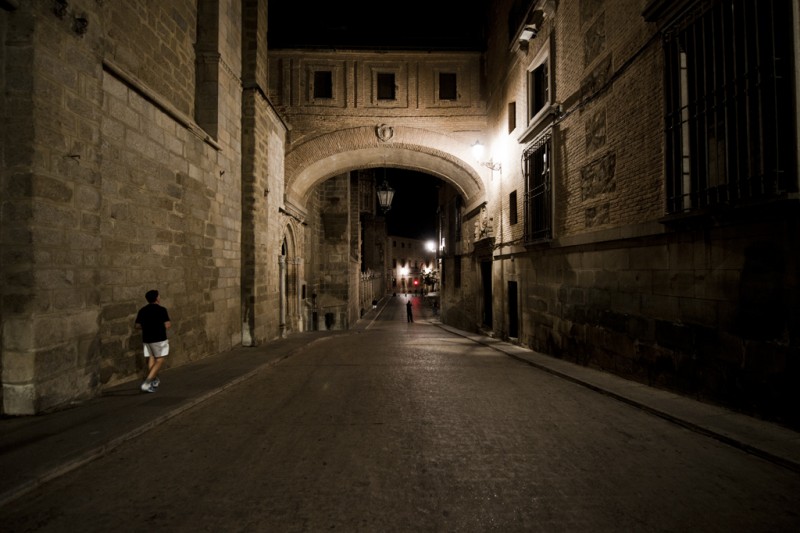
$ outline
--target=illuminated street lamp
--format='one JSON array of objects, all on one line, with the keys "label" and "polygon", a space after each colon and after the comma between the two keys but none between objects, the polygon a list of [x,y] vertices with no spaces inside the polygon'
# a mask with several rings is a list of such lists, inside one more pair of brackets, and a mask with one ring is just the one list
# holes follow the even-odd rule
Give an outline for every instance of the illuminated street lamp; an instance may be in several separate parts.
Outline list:
[{"label": "illuminated street lamp", "polygon": [[385,214],[391,207],[391,205],[395,191],[389,185],[385,178],[383,184],[377,188],[377,193],[379,204]]}]

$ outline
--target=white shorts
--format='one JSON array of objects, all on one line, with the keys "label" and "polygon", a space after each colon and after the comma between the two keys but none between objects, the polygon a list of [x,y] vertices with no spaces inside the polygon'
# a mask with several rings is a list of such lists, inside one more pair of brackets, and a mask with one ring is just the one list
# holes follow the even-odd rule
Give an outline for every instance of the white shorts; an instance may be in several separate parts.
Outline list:
[{"label": "white shorts", "polygon": [[147,358],[152,355],[158,358],[167,356],[169,352],[169,341],[167,340],[151,343],[144,343],[143,345],[144,357]]}]

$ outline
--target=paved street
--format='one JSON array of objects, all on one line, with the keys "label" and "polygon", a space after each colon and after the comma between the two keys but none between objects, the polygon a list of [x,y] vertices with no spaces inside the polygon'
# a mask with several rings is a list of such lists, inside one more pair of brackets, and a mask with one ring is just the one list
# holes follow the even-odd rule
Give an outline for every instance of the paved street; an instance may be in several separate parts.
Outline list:
[{"label": "paved street", "polygon": [[[404,297],[397,296],[362,330],[325,338],[118,447],[106,455],[44,485],[0,508],[2,531],[531,531],[721,531],[776,532],[800,530],[800,474],[551,374],[427,322],[416,299],[415,323],[406,323]],[[165,379],[161,390],[146,399],[154,405],[170,403],[169,381]]]}]

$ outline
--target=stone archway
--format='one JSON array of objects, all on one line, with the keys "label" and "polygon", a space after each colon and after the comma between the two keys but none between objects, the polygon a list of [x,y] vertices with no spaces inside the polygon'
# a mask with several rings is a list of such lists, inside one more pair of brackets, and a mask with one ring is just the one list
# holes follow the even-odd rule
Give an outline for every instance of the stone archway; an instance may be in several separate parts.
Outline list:
[{"label": "stone archway", "polygon": [[385,167],[405,168],[425,172],[452,184],[463,197],[468,208],[476,206],[485,200],[487,173],[482,170],[470,153],[470,145],[467,140],[428,130],[406,126],[393,127],[384,124],[373,127],[359,127],[341,130],[316,137],[293,148],[286,156],[285,164],[286,202],[290,206],[304,213],[308,195],[315,185],[333,176],[357,169]]},{"label": "stone archway", "polygon": [[381,124],[377,126],[363,126],[343,129],[323,134],[295,144],[286,155],[284,169],[285,188],[284,207],[290,215],[302,223],[308,262],[306,271],[313,289],[311,329],[345,329],[352,326],[359,317],[359,292],[360,246],[356,242],[361,232],[352,228],[359,223],[358,179],[351,171],[387,167],[408,169],[428,174],[450,184],[464,200],[466,209],[475,209],[486,201],[486,193],[491,175],[474,158],[471,152],[472,133],[459,136],[408,126],[393,126]]}]

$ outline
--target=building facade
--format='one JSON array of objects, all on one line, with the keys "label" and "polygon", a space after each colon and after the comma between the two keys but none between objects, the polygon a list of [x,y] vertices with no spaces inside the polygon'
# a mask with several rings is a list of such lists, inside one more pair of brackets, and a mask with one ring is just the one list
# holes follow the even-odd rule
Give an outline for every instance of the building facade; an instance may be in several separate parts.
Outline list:
[{"label": "building facade", "polygon": [[175,365],[272,338],[298,327],[297,298],[287,295],[299,287],[303,235],[296,220],[282,211],[283,158],[286,127],[267,99],[266,1],[197,0],[109,2],[57,1],[0,2],[0,106],[3,115],[0,250],[2,259],[1,348],[2,412],[28,415],[90,397],[106,387],[142,374],[141,341],[132,323],[148,289],[158,288],[173,320],[171,363]]},{"label": "building facade", "polygon": [[509,340],[539,351],[798,427],[800,296],[798,292],[798,73],[800,9],[792,0],[500,0],[487,2],[486,51],[266,50],[267,0],[176,0],[172,2],[0,1],[0,107],[3,113],[0,248],[3,414],[31,414],[67,404],[142,374],[141,345],[132,323],[147,289],[158,288],[174,322],[170,363],[175,365],[308,329],[348,329],[377,294],[392,290],[391,279],[369,276],[413,255],[394,255],[373,202],[374,169],[392,167],[424,172],[441,180],[437,244],[442,321]]},{"label": "building facade", "polygon": [[435,247],[433,243],[418,239],[389,235],[387,239],[387,278],[391,280],[390,289],[392,293],[422,293],[435,289],[435,284],[429,283],[436,278],[437,264]]},{"label": "building facade", "polygon": [[444,231],[453,241],[444,259],[443,321],[479,329],[553,356],[797,426],[800,371],[800,309],[798,244],[798,11],[797,2],[584,0],[579,2],[492,2],[486,55],[488,127],[480,141],[489,151],[480,161],[493,172],[484,207],[469,209],[455,194],[443,197]]}]

